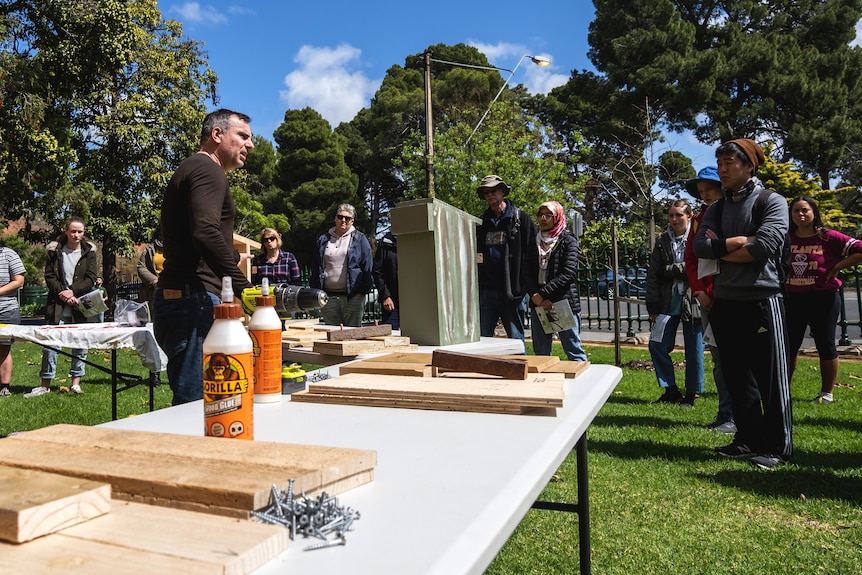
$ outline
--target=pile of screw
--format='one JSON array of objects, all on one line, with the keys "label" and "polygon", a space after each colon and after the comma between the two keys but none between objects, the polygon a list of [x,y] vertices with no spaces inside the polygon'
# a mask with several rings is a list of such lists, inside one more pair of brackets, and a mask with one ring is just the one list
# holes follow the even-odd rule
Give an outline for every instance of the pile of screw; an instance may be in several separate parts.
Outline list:
[{"label": "pile of screw", "polygon": [[307,382],[313,383],[323,381],[327,379],[331,378],[330,373],[323,371],[317,371],[310,374],[307,378]]},{"label": "pile of screw", "polygon": [[305,547],[305,551],[314,550],[346,544],[346,532],[351,530],[352,523],[360,518],[360,513],[352,508],[339,505],[338,498],[323,492],[316,498],[307,497],[303,491],[299,497],[294,496],[293,488],[294,480],[290,478],[286,492],[280,492],[276,485],[272,485],[272,504],[262,511],[251,511],[251,515],[260,522],[281,525],[289,529],[291,541],[298,534],[308,537],[317,537],[323,542]]}]

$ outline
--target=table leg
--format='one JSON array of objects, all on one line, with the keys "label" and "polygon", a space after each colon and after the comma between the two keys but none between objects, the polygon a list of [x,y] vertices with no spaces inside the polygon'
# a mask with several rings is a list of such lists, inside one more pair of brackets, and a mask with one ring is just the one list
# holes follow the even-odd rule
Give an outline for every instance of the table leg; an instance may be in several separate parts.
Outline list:
[{"label": "table leg", "polygon": [[574,503],[550,502],[537,500],[533,503],[532,508],[577,513],[579,521],[579,562],[581,575],[591,575],[591,539],[590,528],[587,441],[585,432],[577,442],[575,447],[577,472],[577,492],[578,501]]}]

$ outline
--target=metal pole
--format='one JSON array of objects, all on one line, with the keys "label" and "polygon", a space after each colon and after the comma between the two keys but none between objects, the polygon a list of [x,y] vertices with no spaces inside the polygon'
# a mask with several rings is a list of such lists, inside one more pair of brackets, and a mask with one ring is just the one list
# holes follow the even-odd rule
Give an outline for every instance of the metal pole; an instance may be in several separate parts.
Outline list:
[{"label": "metal pole", "polygon": [[[621,364],[620,318],[619,285],[619,263],[617,233],[617,220],[614,218],[611,229],[612,237],[612,261],[614,284],[613,292],[614,296],[613,300],[614,310],[614,331],[615,353],[615,364],[618,368]],[[611,289],[609,283],[608,289]]]},{"label": "metal pole", "polygon": [[433,130],[432,100],[431,85],[431,53],[425,53],[425,99],[426,127],[426,177],[428,197],[435,198],[434,167]]}]

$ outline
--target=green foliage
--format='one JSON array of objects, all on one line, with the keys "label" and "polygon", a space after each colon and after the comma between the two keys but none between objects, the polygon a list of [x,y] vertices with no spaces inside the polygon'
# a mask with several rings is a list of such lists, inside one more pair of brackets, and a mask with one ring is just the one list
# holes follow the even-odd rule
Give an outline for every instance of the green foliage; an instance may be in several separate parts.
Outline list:
[{"label": "green foliage", "polygon": [[0,246],[9,248],[16,252],[21,259],[25,269],[25,285],[40,285],[44,284],[44,269],[46,258],[46,252],[43,245],[35,245],[25,240],[21,236],[15,235],[9,235],[5,236],[0,236]]},{"label": "green foliage", "polygon": [[737,137],[768,138],[781,143],[781,157],[798,161],[805,171],[819,175],[826,186],[833,171],[847,169],[851,147],[862,140],[862,121],[857,111],[861,94],[862,50],[848,45],[856,35],[855,28],[862,14],[862,4],[840,0],[763,2],[726,0],[708,3],[693,3],[646,0],[623,3],[612,0],[596,0],[596,17],[589,27],[590,57],[614,90],[639,95],[640,99],[649,98],[662,121],[672,129],[694,129],[699,141],[713,143]]},{"label": "green foliage", "polygon": [[647,232],[645,222],[634,222],[624,225],[618,220],[608,219],[591,222],[580,240],[579,245],[582,253],[596,256],[608,253],[612,246],[612,228],[616,224],[617,245],[619,250],[643,248],[647,243]]},{"label": "green foliage", "polygon": [[848,192],[849,188],[833,190],[823,190],[819,177],[808,177],[792,162],[780,162],[773,159],[771,155],[774,148],[773,143],[768,143],[764,148],[766,159],[765,163],[758,169],[757,175],[768,189],[772,189],[782,194],[789,202],[793,199],[802,196],[808,196],[817,202],[825,226],[840,231],[849,235],[855,235],[857,228],[862,222],[862,216],[858,213],[848,213],[843,210],[839,200],[842,194]]},{"label": "green foliage", "polygon": [[[468,147],[463,147],[473,128],[470,124],[459,122],[435,135],[434,145],[435,187],[436,197],[469,213],[481,214],[488,206],[476,195],[476,187],[483,176],[492,173],[501,176],[511,187],[510,200],[528,213],[534,213],[542,202],[555,199],[564,206],[575,207],[583,181],[572,181],[569,169],[570,158],[552,131],[539,123],[534,116],[526,113],[518,101],[497,101]],[[408,186],[407,198],[427,197],[424,154],[425,146],[423,133],[413,132],[395,164],[401,168]]]},{"label": "green foliage", "polygon": [[295,254],[301,266],[309,266],[317,237],[331,227],[337,205],[350,202],[357,210],[356,228],[363,231],[367,221],[362,198],[357,192],[357,176],[352,173],[345,162],[346,139],[332,130],[328,122],[312,108],[300,110],[287,110],[283,122],[276,130],[274,136],[278,152],[278,161],[274,187],[263,196],[263,205],[267,212],[285,215],[290,223],[290,229],[284,239],[285,248]]},{"label": "green foliage", "polygon": [[196,149],[207,96],[213,94],[216,80],[197,42],[184,38],[179,23],[163,20],[154,0],[99,0],[84,2],[38,0],[7,5],[5,28],[0,28],[0,78],[0,162],[0,183],[7,192],[0,199],[0,213],[9,218],[42,216],[57,229],[70,214],[83,216],[89,236],[102,244],[103,274],[111,290],[116,254],[132,255],[135,244],[147,240],[157,221],[162,191],[174,167]]}]

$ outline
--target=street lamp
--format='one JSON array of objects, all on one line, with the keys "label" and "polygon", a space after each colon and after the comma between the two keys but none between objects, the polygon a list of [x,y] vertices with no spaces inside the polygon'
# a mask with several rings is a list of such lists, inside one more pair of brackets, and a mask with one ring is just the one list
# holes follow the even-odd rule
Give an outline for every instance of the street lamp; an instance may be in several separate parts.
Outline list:
[{"label": "street lamp", "polygon": [[485,66],[434,59],[428,51],[424,56],[424,70],[426,129],[426,178],[428,197],[435,198],[434,177],[433,123],[432,112],[431,81],[431,61],[461,67],[487,70],[504,71],[511,73],[497,93],[464,144],[466,146],[480,126],[494,104],[508,84],[521,64],[526,58],[530,58],[532,62],[541,67],[549,66],[552,62],[545,58],[524,54],[512,70],[491,66]]},{"label": "street lamp", "polygon": [[521,58],[516,65],[510,72],[509,76],[493,99],[466,141],[464,145],[466,148],[473,136],[481,125],[491,108],[514,75],[519,66],[526,58],[530,58],[532,62],[541,67],[546,67],[552,64],[550,60],[525,54]]}]

